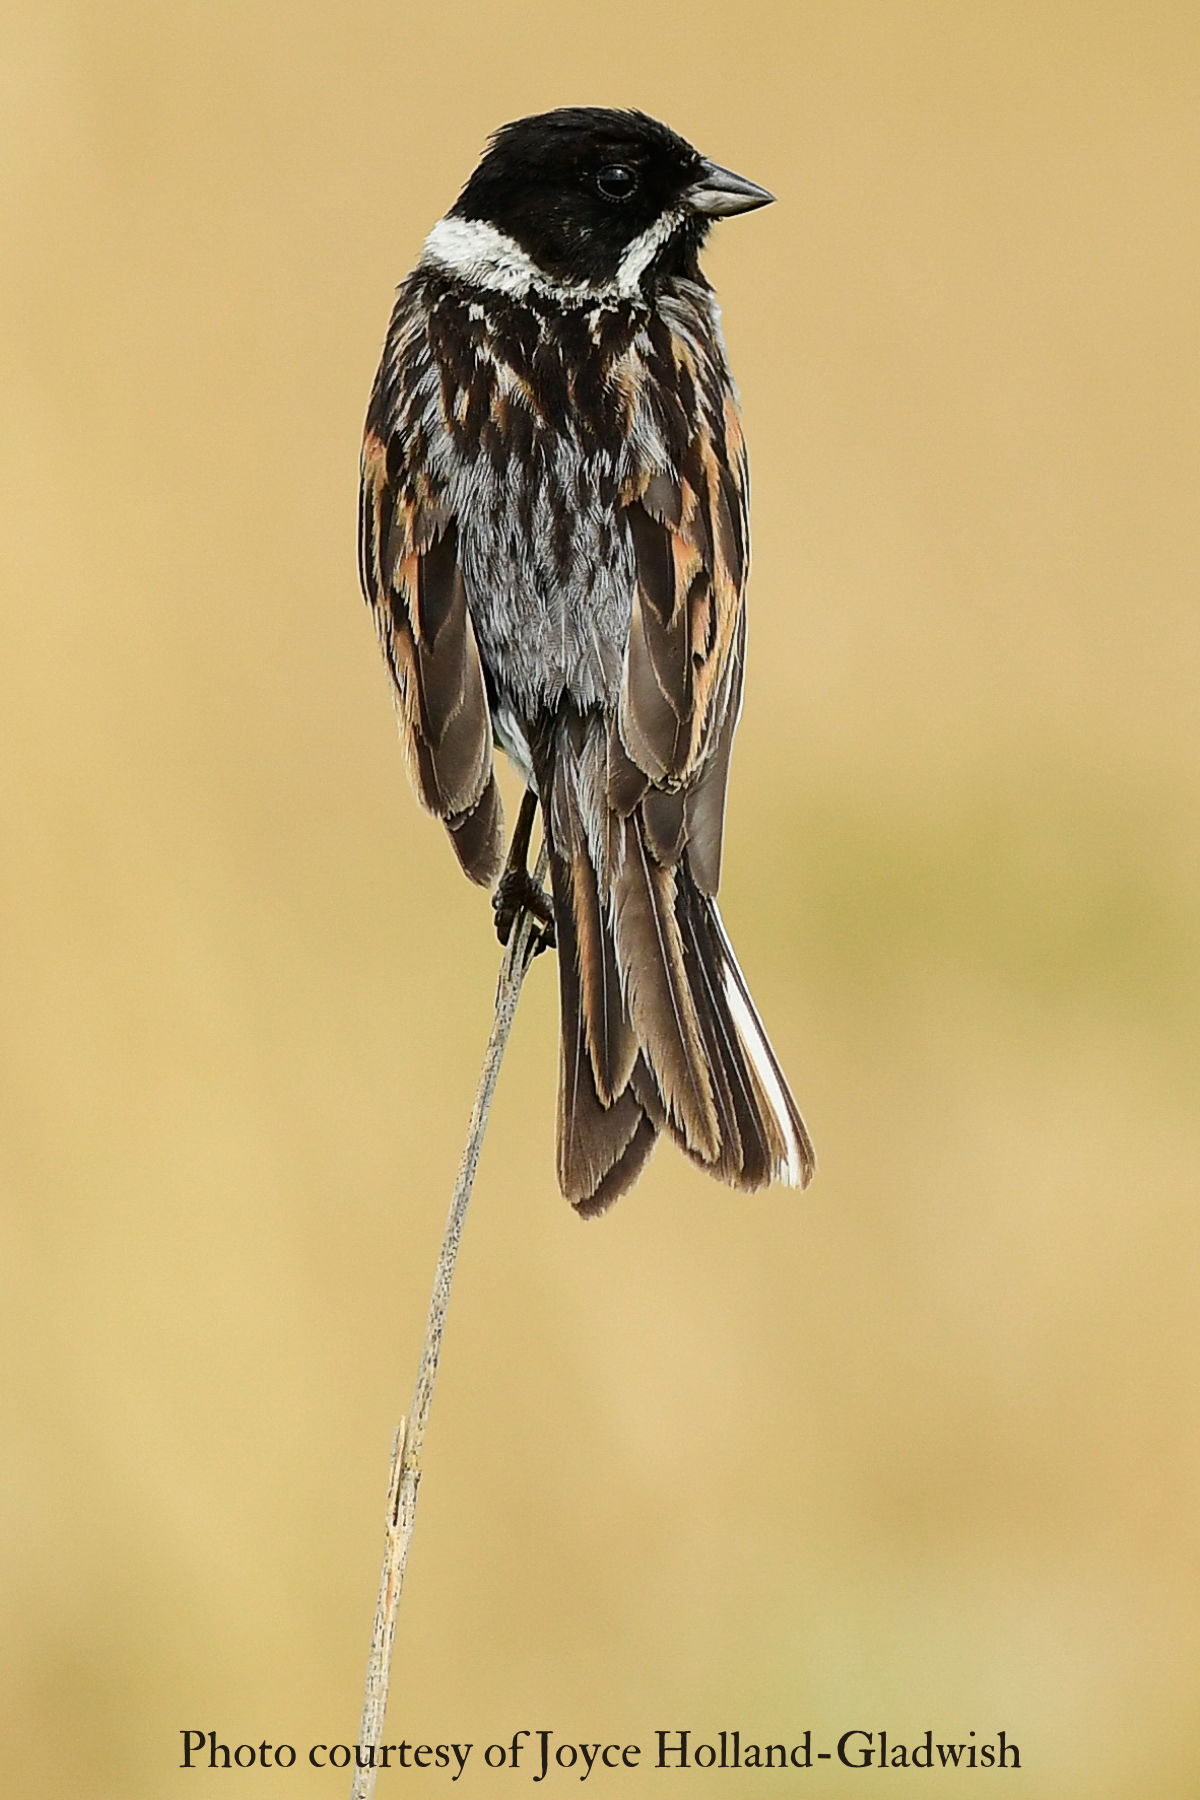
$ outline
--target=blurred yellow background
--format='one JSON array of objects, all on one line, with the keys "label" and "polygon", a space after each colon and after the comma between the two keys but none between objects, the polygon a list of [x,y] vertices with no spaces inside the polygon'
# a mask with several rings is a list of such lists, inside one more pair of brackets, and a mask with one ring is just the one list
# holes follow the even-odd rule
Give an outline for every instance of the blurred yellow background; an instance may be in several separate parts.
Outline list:
[{"label": "blurred yellow background", "polygon": [[[1198,1225],[1197,218],[1200,16],[1193,4],[967,4],[936,0],[417,7],[406,0],[9,0],[0,41],[3,628],[3,1416],[3,1793],[124,1800],[228,1790],[230,1777],[178,1771],[183,1728],[301,1747],[292,1774],[244,1774],[238,1791],[343,1794],[345,1777],[301,1766],[308,1744],[354,1739],[377,1574],[388,1439],[410,1393],[437,1246],[485,1038],[498,959],[488,906],[412,799],[352,554],[358,434],[392,293],[498,122],[561,103],[637,104],[780,196],[776,207],[717,228],[709,259],[743,396],[755,480],[750,676],[732,786],[723,911],[822,1158],[813,1190],[739,1198],[661,1147],[641,1185],[600,1223],[579,1224],[553,1183],[556,987],[549,957],[531,972],[495,1108],[452,1304],[398,1647],[389,1739],[489,1743],[521,1728],[650,1745],[657,1727],[824,1744],[848,1728],[1020,1743],[1026,1797],[1186,1796],[1198,1788]],[[507,1793],[518,1781],[473,1767],[454,1789],[443,1772],[384,1777],[379,1792]],[[764,1789],[836,1797],[856,1783],[829,1762]],[[591,1777],[622,1796],[664,1790],[661,1771]],[[939,1794],[977,1789],[964,1771],[937,1776]]]}]

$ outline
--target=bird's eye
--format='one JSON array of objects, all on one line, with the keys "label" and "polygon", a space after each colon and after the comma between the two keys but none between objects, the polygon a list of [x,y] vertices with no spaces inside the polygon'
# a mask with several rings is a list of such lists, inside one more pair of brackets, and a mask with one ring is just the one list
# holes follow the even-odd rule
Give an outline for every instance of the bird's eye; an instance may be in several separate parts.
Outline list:
[{"label": "bird's eye", "polygon": [[601,195],[606,199],[612,201],[623,201],[631,197],[638,187],[638,177],[635,171],[624,165],[611,165],[601,170],[596,177],[596,185]]}]

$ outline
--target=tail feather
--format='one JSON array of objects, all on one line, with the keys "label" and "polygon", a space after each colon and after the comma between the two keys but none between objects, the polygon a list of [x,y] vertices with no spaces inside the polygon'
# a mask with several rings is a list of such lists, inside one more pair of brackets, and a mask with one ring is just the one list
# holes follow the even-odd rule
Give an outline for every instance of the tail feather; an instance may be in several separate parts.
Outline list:
[{"label": "tail feather", "polygon": [[582,844],[571,858],[568,870],[572,922],[576,938],[582,1022],[598,1095],[603,1105],[610,1105],[628,1086],[639,1045],[626,1010],[613,938],[602,917],[595,876],[586,848]]},{"label": "tail feather", "polygon": [[577,736],[552,773],[553,803],[547,813],[560,977],[562,1040],[557,1166],[563,1191],[583,1217],[600,1213],[633,1183],[664,1129],[699,1166],[735,1187],[752,1191],[775,1179],[803,1188],[816,1168],[811,1141],[754,1006],[714,903],[692,874],[686,845],[676,858],[659,861],[662,833],[647,825],[637,804],[625,818],[597,800],[587,779],[585,746]]},{"label": "tail feather", "polygon": [[722,1068],[735,1112],[740,1148],[740,1165],[732,1172],[713,1170],[739,1187],[754,1189],[774,1179],[803,1189],[815,1171],[815,1155],[809,1134],[768,1039],[723,926],[715,901],[699,892],[686,866],[679,871],[678,896],[695,962],[697,986],[701,986],[708,1004],[704,1015],[710,1031],[714,1066]]},{"label": "tail feather", "polygon": [[626,1148],[590,1194],[574,1202],[576,1211],[583,1218],[595,1217],[602,1213],[634,1183],[652,1152],[659,1132],[649,1115],[642,1113],[634,1134]]},{"label": "tail feather", "polygon": [[[646,1115],[628,1075],[616,1095],[603,1096],[591,1046],[601,1040],[601,1022],[585,1014],[585,990],[581,981],[580,914],[585,937],[599,932],[598,910],[593,921],[587,917],[587,891],[572,884],[570,866],[555,852],[550,861],[560,978],[561,1047],[557,1158],[560,1187],[568,1199],[587,1217],[601,1210],[635,1179],[652,1147],[656,1131],[645,1137]],[[623,1021],[626,1033],[633,1039],[627,1021]]]},{"label": "tail feather", "polygon": [[676,899],[689,976],[697,1001],[697,1013],[713,1078],[720,1118],[721,1150],[710,1172],[738,1187],[755,1188],[770,1180],[772,1161],[739,1037],[730,1018],[719,973],[720,967],[700,898],[686,871],[680,871],[676,885]]},{"label": "tail feather", "polygon": [[622,987],[634,1032],[657,1083],[673,1132],[705,1162],[714,1162],[720,1150],[720,1129],[714,1102],[712,1076],[704,1050],[674,905],[675,871],[658,866],[647,849],[640,820],[635,813],[625,824],[624,854],[613,871],[609,915]]}]

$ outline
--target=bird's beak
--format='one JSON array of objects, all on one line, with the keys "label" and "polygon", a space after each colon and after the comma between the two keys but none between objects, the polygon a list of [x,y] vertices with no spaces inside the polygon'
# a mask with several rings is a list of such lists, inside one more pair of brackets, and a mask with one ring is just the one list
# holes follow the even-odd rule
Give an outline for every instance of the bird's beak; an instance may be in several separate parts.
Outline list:
[{"label": "bird's beak", "polygon": [[707,162],[701,176],[682,196],[684,204],[696,212],[711,217],[724,217],[749,211],[773,202],[774,196],[764,188],[712,162]]}]

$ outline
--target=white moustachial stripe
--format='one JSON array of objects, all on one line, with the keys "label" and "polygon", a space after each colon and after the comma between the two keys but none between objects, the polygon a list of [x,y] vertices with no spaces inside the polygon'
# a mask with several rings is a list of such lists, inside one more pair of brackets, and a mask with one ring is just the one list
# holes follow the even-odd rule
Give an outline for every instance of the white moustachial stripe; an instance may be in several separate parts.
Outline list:
[{"label": "white moustachial stripe", "polygon": [[664,213],[645,231],[632,241],[622,257],[612,289],[623,298],[635,298],[640,291],[641,279],[661,249],[683,222],[684,216],[680,210],[671,210]]}]

